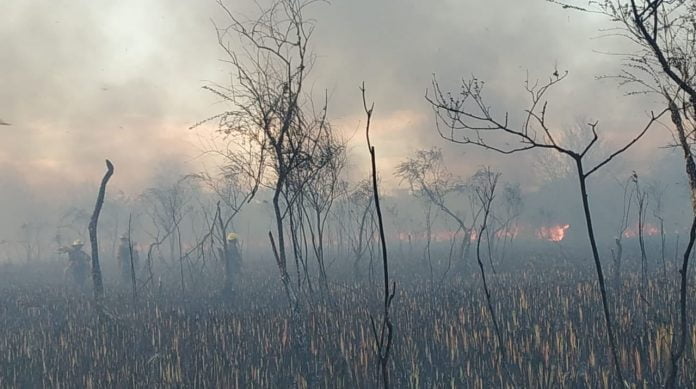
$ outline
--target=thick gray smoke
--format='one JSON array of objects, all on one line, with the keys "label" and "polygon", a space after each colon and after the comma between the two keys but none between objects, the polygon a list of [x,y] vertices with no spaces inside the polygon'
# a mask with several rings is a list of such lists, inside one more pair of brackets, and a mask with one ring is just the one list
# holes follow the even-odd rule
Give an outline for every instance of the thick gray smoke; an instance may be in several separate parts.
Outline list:
[{"label": "thick gray smoke", "polygon": [[[154,179],[166,168],[181,175],[209,168],[200,157],[203,146],[212,133],[210,126],[191,131],[188,126],[226,108],[199,87],[207,82],[227,83],[229,70],[218,47],[211,19],[220,25],[226,21],[215,2],[131,1],[112,4],[89,2],[5,2],[0,5],[0,40],[4,43],[0,58],[0,201],[3,217],[0,223],[0,242],[22,242],[27,226],[42,225],[44,239],[49,239],[70,209],[89,209],[107,156],[117,165],[111,191],[133,199],[155,185]],[[496,113],[508,112],[517,121],[527,103],[524,79],[546,79],[557,67],[571,74],[550,96],[550,121],[561,130],[598,119],[605,151],[610,152],[643,126],[654,103],[652,97],[626,97],[612,80],[597,81],[594,77],[613,73],[620,67],[615,57],[599,53],[627,50],[625,40],[595,39],[604,19],[565,11],[542,2],[520,5],[498,0],[480,7],[479,1],[430,3],[422,2],[378,2],[359,0],[315,7],[311,16],[317,20],[313,93],[329,92],[329,116],[350,141],[352,159],[349,179],[357,180],[367,175],[362,131],[363,121],[357,86],[364,79],[377,106],[373,133],[386,190],[396,194],[399,186],[392,169],[415,150],[442,146],[451,172],[466,177],[485,164],[503,172],[503,180],[521,184],[526,201],[524,217],[535,227],[547,223],[570,224],[570,236],[582,231],[574,176],[553,173],[561,162],[539,153],[505,157],[447,143],[436,135],[433,116],[423,97],[434,73],[445,89],[456,90],[460,80],[473,74],[487,81],[487,96]],[[673,151],[658,148],[672,141],[668,131],[657,125],[645,139],[590,184],[597,221],[611,236],[621,195],[620,183],[635,170],[646,185],[659,181],[667,187],[665,216],[675,231],[683,229],[680,208],[687,207],[679,158]],[[252,14],[248,4],[232,4],[239,12]]]}]

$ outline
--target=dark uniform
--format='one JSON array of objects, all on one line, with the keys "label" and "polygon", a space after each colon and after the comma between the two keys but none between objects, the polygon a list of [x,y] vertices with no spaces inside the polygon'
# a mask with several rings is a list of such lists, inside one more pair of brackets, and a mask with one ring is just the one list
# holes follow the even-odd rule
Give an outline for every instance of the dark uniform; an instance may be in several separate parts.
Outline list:
[{"label": "dark uniform", "polygon": [[84,290],[91,266],[90,267],[91,257],[82,250],[83,243],[78,240],[73,243],[69,248],[65,249],[68,255],[69,262],[64,271],[64,275],[67,282],[70,282],[82,290]]},{"label": "dark uniform", "polygon": [[136,274],[139,266],[139,255],[136,249],[129,244],[129,240],[127,236],[121,237],[121,238],[117,254],[117,258],[120,276],[120,280],[123,285],[128,285],[132,282],[131,277],[131,252],[132,254],[132,264]]}]

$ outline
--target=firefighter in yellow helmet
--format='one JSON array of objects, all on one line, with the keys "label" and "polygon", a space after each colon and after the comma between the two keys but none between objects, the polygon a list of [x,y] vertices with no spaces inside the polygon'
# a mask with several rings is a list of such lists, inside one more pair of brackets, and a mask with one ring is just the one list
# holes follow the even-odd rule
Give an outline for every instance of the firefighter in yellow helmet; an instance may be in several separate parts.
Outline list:
[{"label": "firefighter in yellow helmet", "polygon": [[81,240],[77,239],[68,247],[64,247],[61,251],[68,254],[68,264],[64,271],[64,276],[66,281],[71,283],[84,291],[91,266],[91,257],[83,251],[82,248],[84,244]]},{"label": "firefighter in yellow helmet", "polygon": [[231,232],[226,235],[226,240],[219,254],[223,261],[224,273],[224,283],[223,292],[227,294],[234,292],[234,280],[241,268],[241,257],[238,245],[239,238],[237,234],[233,232]]}]

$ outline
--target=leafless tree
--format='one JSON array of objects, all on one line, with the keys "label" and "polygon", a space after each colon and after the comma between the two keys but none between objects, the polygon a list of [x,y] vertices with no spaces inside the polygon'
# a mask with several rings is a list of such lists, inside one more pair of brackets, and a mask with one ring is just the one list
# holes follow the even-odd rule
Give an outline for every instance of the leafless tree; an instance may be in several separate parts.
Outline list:
[{"label": "leafless tree", "polygon": [[623,249],[622,240],[629,226],[629,222],[634,195],[634,186],[631,185],[632,179],[629,179],[622,183],[623,193],[622,214],[621,218],[614,241],[615,247],[611,249],[612,258],[613,260],[613,281],[614,289],[616,294],[615,298],[617,302],[616,307],[620,307],[622,285],[621,276],[621,271],[623,255]]},{"label": "leafless tree", "polygon": [[129,215],[128,224],[127,234],[129,255],[130,269],[130,275],[132,291],[133,306],[135,307],[138,301],[137,296],[137,284],[134,253],[132,238],[132,215],[133,214]]},{"label": "leafless tree", "polygon": [[328,279],[326,271],[325,250],[325,237],[328,219],[334,205],[340,194],[341,174],[346,162],[346,150],[345,143],[337,138],[330,132],[325,132],[322,137],[322,141],[319,148],[325,155],[321,158],[327,160],[307,183],[307,190],[302,192],[306,197],[308,206],[303,209],[308,222],[312,246],[319,269],[320,280],[325,292],[328,292]]},{"label": "leafless tree", "polygon": [[453,196],[460,196],[467,193],[467,188],[462,179],[449,172],[445,166],[441,150],[437,148],[426,150],[420,150],[416,152],[415,156],[408,158],[397,166],[395,175],[403,181],[407,182],[411,191],[419,198],[433,203],[456,223],[463,233],[459,262],[463,262],[472,241],[472,237],[475,232],[474,228],[479,212],[472,209],[472,219],[471,224],[466,224],[463,212],[454,208],[447,199]]},{"label": "leafless tree", "polygon": [[434,289],[435,285],[434,269],[433,265],[432,256],[432,227],[437,215],[434,215],[433,204],[427,200],[423,205],[425,216],[425,232],[426,244],[424,250],[424,258],[428,267],[430,277],[431,289]]},{"label": "leafless tree", "polygon": [[[301,192],[295,195],[288,190],[283,192],[288,195],[285,198],[289,200],[291,196],[295,198],[287,209],[287,217],[293,256],[295,260],[297,291],[300,293],[308,292],[310,298],[314,292],[314,288],[310,274],[308,256],[309,258],[309,243],[307,237],[307,228],[304,210],[305,206],[304,202],[305,198]],[[291,183],[290,187],[295,187]]]},{"label": "leafless tree", "polygon": [[637,205],[637,230],[639,245],[641,256],[641,279],[643,299],[645,299],[645,291],[647,287],[647,255],[644,236],[645,220],[648,203],[648,193],[641,188],[638,176],[636,172],[634,172],[631,178],[634,186],[635,194]]},{"label": "leafless tree", "polygon": [[671,368],[664,386],[671,388],[677,386],[677,372],[686,347],[688,332],[687,297],[689,260],[696,236],[696,165],[691,147],[696,135],[696,3],[692,0],[645,0],[569,1],[553,0],[567,8],[606,15],[616,26],[611,32],[626,39],[635,45],[635,51],[623,55],[625,65],[619,74],[612,76],[622,85],[633,87],[628,94],[645,93],[654,93],[662,96],[670,112],[674,130],[675,144],[683,153],[694,215],[690,231],[690,238],[683,256],[680,272],[680,326],[679,337],[673,337]]},{"label": "leafless tree", "polygon": [[[305,83],[314,61],[309,45],[315,24],[304,16],[305,9],[317,1],[308,0],[279,0],[260,10],[260,15],[252,19],[242,19],[220,0],[219,4],[227,20],[225,27],[216,26],[218,41],[228,57],[227,61],[233,69],[233,78],[231,86],[211,85],[203,87],[232,105],[231,109],[209,119],[218,121],[219,129],[239,152],[255,157],[256,167],[250,174],[255,174],[260,183],[271,188],[273,192],[272,202],[275,216],[278,262],[281,278],[294,311],[299,309],[297,295],[290,282],[287,266],[285,219],[295,198],[290,186],[294,171],[312,166],[322,166],[327,161],[318,160],[315,151],[319,148],[320,134],[330,130],[325,114],[326,106],[318,110],[313,109],[312,99],[305,91]],[[240,44],[236,49],[233,42],[238,37]]]},{"label": "leafless tree", "polygon": [[342,223],[343,230],[348,237],[351,248],[353,259],[353,271],[356,282],[362,278],[361,262],[373,240],[376,232],[374,220],[374,197],[371,193],[370,181],[364,180],[358,183],[350,192],[346,194],[345,205],[347,209],[348,218],[348,223]]},{"label": "leafless tree", "polygon": [[664,195],[667,189],[668,188],[658,182],[654,182],[649,186],[648,191],[653,199],[653,216],[659,221],[660,245],[660,254],[663,270],[663,276],[666,281],[667,277],[666,252],[666,240],[664,212]]},{"label": "leafless tree", "polygon": [[524,203],[523,201],[521,188],[519,184],[514,184],[506,183],[504,186],[502,200],[503,200],[501,216],[497,217],[498,221],[498,227],[492,236],[499,242],[496,252],[496,254],[501,264],[505,262],[507,250],[511,246],[519,231],[518,218],[520,217]]},{"label": "leafless tree", "polygon": [[651,113],[647,123],[632,139],[596,164],[587,167],[585,158],[599,139],[597,130],[598,122],[589,123],[588,127],[592,134],[589,142],[580,150],[568,149],[554,134],[551,124],[547,118],[548,102],[546,98],[547,92],[567,77],[567,72],[560,74],[556,69],[545,83],[526,81],[525,87],[530,99],[529,106],[525,109],[519,125],[510,120],[509,114],[495,115],[484,96],[484,88],[485,82],[474,78],[464,81],[458,94],[449,93],[442,90],[435,78],[432,83],[432,90],[426,93],[426,99],[431,105],[435,113],[438,132],[445,139],[455,143],[479,147],[507,155],[534,149],[552,150],[570,158],[574,163],[579,183],[579,190],[583,206],[589,241],[591,247],[601,294],[608,337],[613,357],[617,380],[622,386],[624,381],[619,361],[616,343],[607,297],[604,275],[595,237],[588,196],[587,179],[637,142],[664,112],[657,115]]},{"label": "leafless tree", "polygon": [[298,167],[289,175],[286,187],[283,191],[283,197],[285,204],[289,204],[287,209],[290,235],[297,273],[297,284],[298,290],[303,291],[303,278],[311,296],[313,292],[312,279],[309,273],[309,259],[314,255],[319,273],[319,285],[325,297],[328,290],[328,280],[325,257],[325,245],[327,223],[335,202],[341,193],[339,186],[341,182],[341,174],[346,158],[344,142],[337,137],[331,130],[329,124],[325,122],[325,129],[317,134],[316,143],[311,152],[310,158],[317,163],[309,163]]},{"label": "leafless tree", "polygon": [[98,193],[94,210],[92,214],[88,228],[91,246],[92,274],[92,278],[94,291],[95,305],[100,316],[103,311],[103,306],[104,292],[102,280],[102,275],[99,261],[99,257],[97,233],[98,221],[103,204],[106,191],[107,184],[114,172],[113,164],[107,159],[106,164],[107,170],[101,182]]},{"label": "leafless tree", "polygon": [[[328,162],[321,150],[322,134],[332,131],[326,117],[326,99],[320,108],[315,108],[311,93],[306,90],[307,79],[315,60],[310,44],[316,22],[305,17],[306,8],[318,2],[314,0],[276,0],[266,7],[259,5],[259,15],[248,19],[242,17],[221,0],[217,1],[226,21],[223,26],[216,25],[218,41],[232,69],[231,85],[210,85],[203,87],[229,104],[230,109],[206,120],[217,120],[219,132],[225,136],[234,149],[253,158],[256,166],[251,172],[260,184],[270,188],[273,194],[272,201],[275,220],[275,234],[269,231],[269,237],[276,259],[282,283],[291,306],[295,346],[299,352],[308,352],[305,330],[300,319],[301,302],[288,273],[288,257],[286,247],[287,217],[297,198],[299,187]],[[304,378],[312,384],[312,377],[306,373]]]},{"label": "leafless tree", "polygon": [[148,248],[147,261],[149,278],[145,284],[154,281],[152,255],[158,247],[168,240],[170,247],[170,259],[178,258],[178,266],[182,298],[186,295],[183,249],[181,239],[181,223],[189,209],[189,204],[191,196],[188,186],[188,177],[183,177],[174,183],[148,189],[142,196],[146,211],[156,229],[156,234],[153,235],[153,241]]},{"label": "leafless tree", "polygon": [[379,331],[373,317],[370,317],[379,362],[381,369],[383,387],[386,389],[390,387],[388,364],[393,341],[393,334],[394,330],[390,315],[390,309],[395,293],[396,282],[392,283],[390,288],[390,281],[386,242],[378,186],[375,149],[370,140],[370,127],[372,116],[374,109],[374,103],[368,107],[364,82],[360,88],[362,95],[363,107],[366,114],[366,140],[371,159],[371,172],[372,186],[375,208],[378,222],[383,268],[384,286],[384,296],[383,315]]},{"label": "leafless tree", "polygon": [[[481,243],[488,226],[491,214],[493,202],[495,198],[497,185],[501,174],[497,172],[492,171],[490,167],[486,167],[478,170],[471,179],[471,183],[472,191],[478,200],[482,215],[482,220],[480,225],[476,232],[476,256],[481,276],[488,309],[491,317],[498,342],[498,351],[502,363],[505,364],[505,345],[492,302],[489,287],[487,281],[485,269],[481,257]],[[490,258],[490,249],[489,251],[489,260]]]},{"label": "leafless tree", "polygon": [[21,236],[19,241],[22,245],[24,250],[27,263],[29,263],[36,259],[41,259],[42,250],[41,241],[42,223],[25,222],[20,225],[20,230]]}]

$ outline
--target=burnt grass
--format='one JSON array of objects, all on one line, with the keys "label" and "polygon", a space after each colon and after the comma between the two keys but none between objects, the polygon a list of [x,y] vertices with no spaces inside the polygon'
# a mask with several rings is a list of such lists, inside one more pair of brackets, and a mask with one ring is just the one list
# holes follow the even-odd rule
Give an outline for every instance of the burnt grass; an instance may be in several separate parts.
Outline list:
[{"label": "burnt grass", "polygon": [[[135,306],[127,291],[107,287],[106,315],[100,320],[95,313],[90,294],[67,289],[49,276],[60,269],[47,265],[42,274],[4,267],[0,282],[0,387],[291,387],[370,388],[379,386],[379,374],[369,317],[379,318],[381,296],[378,276],[361,281],[333,280],[328,297],[306,297],[303,323],[309,341],[301,351],[295,346],[291,317],[277,274],[272,267],[262,267],[240,277],[234,297],[222,300],[212,285],[182,294],[175,284],[142,296]],[[429,279],[423,271],[396,270],[394,274],[414,274],[408,279],[396,277],[398,285],[392,313],[396,331],[389,369],[394,388],[459,387],[610,387],[615,384],[598,289],[592,270],[560,265],[513,269],[490,276],[493,302],[504,334],[506,357],[501,362],[496,353],[496,339],[477,275],[453,275],[442,281]],[[656,271],[642,293],[638,274],[626,272],[617,309],[617,290],[610,289],[620,348],[620,358],[626,379],[634,387],[655,387],[665,380],[678,295],[675,275],[668,282]],[[692,346],[696,338],[696,326],[692,325],[689,344],[680,373],[682,387],[696,381],[696,356]],[[694,319],[694,289],[689,291],[691,323]]]}]

